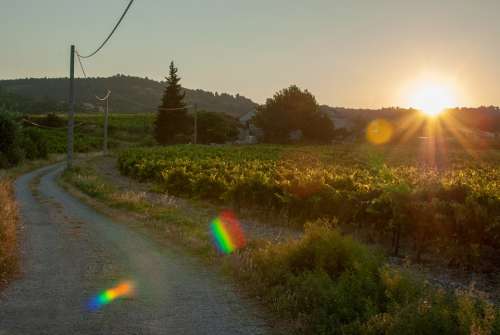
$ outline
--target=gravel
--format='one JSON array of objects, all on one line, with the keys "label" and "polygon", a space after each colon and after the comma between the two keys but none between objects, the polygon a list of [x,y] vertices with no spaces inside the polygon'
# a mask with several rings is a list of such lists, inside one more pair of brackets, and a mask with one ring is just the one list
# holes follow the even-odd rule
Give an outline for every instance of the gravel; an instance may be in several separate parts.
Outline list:
[{"label": "gravel", "polygon": [[[139,233],[102,215],[74,198],[57,186],[55,179],[63,168],[61,164],[37,170],[22,177],[16,182],[16,196],[20,206],[23,226],[20,230],[23,274],[22,278],[12,283],[0,296],[0,334],[220,334],[267,334],[272,330],[259,309],[249,299],[242,297],[228,281],[193,258],[173,248],[159,246]],[[136,289],[134,296],[124,299],[118,299],[96,312],[89,312],[86,307],[88,300],[96,294],[125,280],[134,281]]]}]

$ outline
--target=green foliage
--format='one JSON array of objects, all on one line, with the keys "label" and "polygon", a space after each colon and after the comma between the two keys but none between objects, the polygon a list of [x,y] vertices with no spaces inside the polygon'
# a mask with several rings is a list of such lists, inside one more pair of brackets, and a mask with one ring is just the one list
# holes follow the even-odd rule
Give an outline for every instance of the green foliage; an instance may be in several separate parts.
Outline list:
[{"label": "green foliage", "polygon": [[197,121],[198,125],[198,137],[197,142],[202,144],[219,143],[224,143],[236,140],[238,133],[239,121],[227,115],[219,113],[207,112],[202,111],[198,113],[198,117]]},{"label": "green foliage", "polygon": [[70,181],[77,187],[81,190],[88,195],[96,198],[102,200],[107,199],[110,193],[114,191],[113,187],[106,183],[93,173],[92,169],[76,167],[70,170],[65,170],[63,174],[63,178],[68,181]]},{"label": "green foliage", "polygon": [[300,131],[305,139],[310,141],[327,142],[333,139],[334,131],[334,127],[332,122],[326,115],[321,112],[314,96],[306,90],[304,92],[296,86],[292,86],[276,93],[272,99],[268,99],[265,105],[259,107],[255,119],[256,125],[264,131],[264,141],[274,143],[286,143],[290,142],[290,133],[294,131]]},{"label": "green foliage", "polygon": [[297,333],[330,334],[493,334],[500,315],[492,305],[467,294],[453,295],[431,288],[401,272],[386,266],[382,257],[375,252],[348,237],[343,236],[323,221],[307,225],[305,234],[302,239],[276,244],[269,244],[243,253],[244,266],[237,269],[239,275],[251,284],[273,309],[281,316],[291,320],[299,321]]},{"label": "green foliage", "polygon": [[61,117],[54,113],[49,113],[41,120],[40,124],[45,125],[43,126],[49,127],[58,128],[66,126],[67,122]]},{"label": "green foliage", "polygon": [[28,128],[23,130],[22,148],[24,149],[25,157],[30,160],[45,158],[47,158],[49,152],[48,143],[47,139],[42,131],[38,129]]},{"label": "green foliage", "polygon": [[18,164],[23,158],[23,153],[21,147],[21,141],[22,133],[19,125],[15,119],[15,115],[0,107],[0,168],[6,168]]},{"label": "green foliage", "polygon": [[399,162],[389,165],[358,148],[304,147],[288,147],[280,146],[210,147],[186,145],[161,148],[126,150],[119,155],[119,166],[122,173],[143,180],[155,181],[170,193],[188,197],[209,199],[237,207],[249,207],[288,216],[289,221],[299,223],[320,218],[338,218],[340,224],[350,230],[359,229],[369,232],[382,242],[389,241],[395,254],[400,253],[400,249],[413,250],[418,259],[426,254],[435,254],[449,260],[451,264],[473,267],[500,261],[497,256],[500,249],[500,173],[498,161],[494,156],[475,162],[464,156],[450,154],[450,168],[442,170],[422,166],[401,154]]},{"label": "green foliage", "polygon": [[158,108],[158,113],[155,122],[155,127],[154,132],[155,138],[159,144],[185,143],[188,138],[187,134],[190,128],[190,124],[184,99],[185,95],[179,83],[180,79],[177,75],[178,70],[171,61],[169,77],[166,78],[167,84],[162,100],[162,104]]}]

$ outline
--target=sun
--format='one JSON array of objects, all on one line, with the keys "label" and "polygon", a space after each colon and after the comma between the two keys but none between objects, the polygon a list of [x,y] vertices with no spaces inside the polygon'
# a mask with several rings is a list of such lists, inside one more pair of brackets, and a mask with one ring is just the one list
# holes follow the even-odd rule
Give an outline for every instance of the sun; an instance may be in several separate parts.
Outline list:
[{"label": "sun", "polygon": [[422,78],[411,85],[407,92],[407,104],[411,107],[419,110],[426,115],[430,117],[436,117],[444,111],[457,105],[457,100],[454,86],[451,82],[431,77]]}]

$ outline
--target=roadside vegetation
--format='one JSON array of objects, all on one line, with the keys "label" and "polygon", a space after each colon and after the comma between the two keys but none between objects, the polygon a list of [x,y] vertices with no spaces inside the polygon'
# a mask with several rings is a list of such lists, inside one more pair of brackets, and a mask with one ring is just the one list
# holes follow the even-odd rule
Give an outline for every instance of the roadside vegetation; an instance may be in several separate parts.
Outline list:
[{"label": "roadside vegetation", "polygon": [[[195,252],[200,256],[222,265],[245,287],[288,325],[292,333],[305,334],[500,334],[500,316],[497,308],[471,291],[453,292],[435,288],[421,279],[389,266],[382,250],[367,246],[340,232],[336,220],[311,220],[306,223],[302,238],[273,243],[262,240],[250,240],[247,247],[229,256],[220,257],[216,252],[209,234],[208,223],[211,218],[202,215],[197,217],[165,202],[150,201],[144,193],[118,189],[113,186],[112,182],[96,172],[92,165],[84,164],[77,168],[64,174],[64,181],[77,187],[80,191],[117,210],[120,214],[130,217],[137,214],[142,225],[157,238],[175,241]],[[269,157],[274,157],[276,153],[269,153]]]},{"label": "roadside vegetation", "polygon": [[0,179],[0,252],[0,289],[6,285],[7,281],[13,277],[18,272],[17,234],[18,215],[17,208],[12,192],[12,183],[10,179]]},{"label": "roadside vegetation", "polygon": [[161,238],[165,237],[189,245],[191,251],[206,259],[213,257],[215,254],[209,243],[210,239],[208,232],[205,228],[206,224],[211,218],[204,213],[187,213],[171,204],[169,197],[159,197],[153,201],[147,198],[145,193],[132,190],[128,191],[121,191],[110,181],[105,179],[96,172],[95,167],[91,162],[81,163],[73,169],[65,171],[61,178],[65,187],[72,186],[99,202],[94,204],[102,209],[102,205],[115,209],[114,215],[123,215],[128,218],[133,217],[139,221],[156,236]]},{"label": "roadside vegetation", "polygon": [[47,140],[38,131],[31,129],[23,129],[17,121],[15,114],[0,108],[0,168],[7,168],[15,166],[22,162],[25,159],[40,159],[47,158],[48,154]]},{"label": "roadside vegetation", "polygon": [[277,314],[293,323],[297,333],[325,334],[495,334],[500,334],[500,311],[490,303],[473,297],[466,292],[452,293],[430,287],[422,281],[387,266],[382,255],[342,234],[323,221],[307,224],[302,239],[276,244],[269,243],[244,251],[238,265],[234,268],[237,274],[257,292]]}]

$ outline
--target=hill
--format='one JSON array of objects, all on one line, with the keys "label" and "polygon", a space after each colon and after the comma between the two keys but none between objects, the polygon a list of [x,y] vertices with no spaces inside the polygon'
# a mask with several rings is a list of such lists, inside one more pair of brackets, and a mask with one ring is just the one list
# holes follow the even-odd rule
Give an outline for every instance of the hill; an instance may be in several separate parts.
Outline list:
[{"label": "hill", "polygon": [[[415,124],[416,120],[424,118],[418,110],[395,107],[391,107],[378,109],[360,109],[337,107],[331,107],[323,104],[320,109],[330,117],[338,129],[339,128],[354,129],[359,128],[364,129],[369,122],[375,119],[384,119],[389,121],[397,128],[403,131],[408,127],[409,120],[412,120],[411,125]],[[476,131],[488,133],[500,133],[500,108],[495,106],[483,106],[474,108],[468,107],[454,108],[447,110],[443,118],[443,122],[444,127]],[[415,135],[420,135],[415,131]]]},{"label": "hill", "polygon": [[[153,113],[159,105],[164,88],[164,83],[145,78],[121,75],[117,75],[112,77],[75,79],[77,106],[77,112],[100,110],[95,95],[104,95],[109,88],[112,92],[111,101],[111,111],[122,113]],[[44,114],[51,111],[67,111],[68,82],[67,78],[29,78],[12,80],[0,80],[0,104],[15,105],[16,110],[27,113],[37,113]],[[405,121],[410,117],[418,119],[419,112],[413,109],[408,109],[393,107],[378,109],[362,109],[338,107],[331,107],[323,104],[320,109],[331,118],[336,127],[357,132],[362,131],[371,120],[381,118],[391,121],[396,128],[404,128]],[[219,94],[199,89],[195,90],[184,88],[186,93],[186,101],[188,105],[197,104],[199,109],[214,112],[221,112],[234,117],[249,116],[255,111],[257,104],[251,100],[238,94],[234,95],[223,93]],[[500,108],[493,106],[473,108],[456,108],[448,111],[449,119],[453,120],[453,126],[471,130],[492,133],[500,133]],[[415,136],[420,136],[420,132],[416,132]]]},{"label": "hill", "polygon": [[[93,111],[98,109],[95,95],[104,96],[108,89],[112,91],[111,99],[112,103],[111,107],[115,112],[128,113],[154,112],[159,104],[164,90],[164,83],[145,78],[121,75],[104,78],[77,78],[75,83],[77,107],[79,111]],[[49,110],[64,110],[68,95],[68,78],[26,78],[28,79],[0,80],[0,86],[3,90],[23,97],[27,99],[22,109],[24,111],[34,113],[45,113]],[[185,88],[187,105],[197,104],[199,109],[214,112],[221,112],[236,117],[243,115],[254,110],[257,105],[253,101],[238,94],[234,96],[226,93],[217,94],[199,89],[194,90]]]}]

